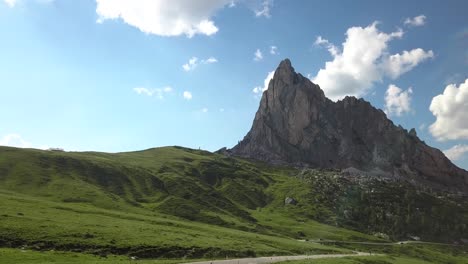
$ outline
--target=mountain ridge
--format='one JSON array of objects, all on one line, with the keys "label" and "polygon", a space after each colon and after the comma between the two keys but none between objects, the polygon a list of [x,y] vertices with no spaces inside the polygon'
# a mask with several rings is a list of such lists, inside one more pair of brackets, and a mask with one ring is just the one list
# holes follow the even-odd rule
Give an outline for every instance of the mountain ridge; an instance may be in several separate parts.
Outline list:
[{"label": "mountain ridge", "polygon": [[289,59],[285,59],[279,65],[267,89],[263,94],[251,129],[240,143],[227,152],[233,155],[260,160],[271,163],[292,165],[301,167],[355,169],[375,175],[393,178],[403,178],[441,189],[468,192],[468,172],[456,166],[439,150],[429,146],[419,139],[414,129],[408,131],[392,122],[383,111],[374,107],[366,100],[348,96],[341,100],[334,102],[327,98],[319,86],[294,70]]}]

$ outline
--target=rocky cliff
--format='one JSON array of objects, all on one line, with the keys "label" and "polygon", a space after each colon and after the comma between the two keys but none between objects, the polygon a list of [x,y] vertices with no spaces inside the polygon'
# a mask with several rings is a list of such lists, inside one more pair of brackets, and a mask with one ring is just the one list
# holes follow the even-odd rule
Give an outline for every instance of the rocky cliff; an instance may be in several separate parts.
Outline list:
[{"label": "rocky cliff", "polygon": [[466,192],[468,188],[468,172],[455,166],[440,150],[430,147],[418,138],[414,129],[409,132],[388,119],[383,111],[375,108],[367,101],[353,97],[347,97],[340,101],[334,102],[325,97],[324,92],[307,78],[296,72],[287,58],[281,62],[268,86],[268,90],[264,92],[251,129],[242,141],[228,152],[234,155],[241,156],[278,164],[324,168],[333,168],[361,171],[384,177],[403,178],[419,182],[429,183],[436,187],[460,190]]}]

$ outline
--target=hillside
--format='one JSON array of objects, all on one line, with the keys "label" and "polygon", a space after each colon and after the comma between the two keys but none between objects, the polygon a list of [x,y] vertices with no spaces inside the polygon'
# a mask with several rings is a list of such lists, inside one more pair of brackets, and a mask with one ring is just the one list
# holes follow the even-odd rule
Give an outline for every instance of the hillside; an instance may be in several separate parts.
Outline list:
[{"label": "hillside", "polygon": [[0,205],[0,239],[2,246],[20,246],[25,244],[40,249],[50,248],[108,253],[134,254],[140,256],[189,256],[274,254],[304,251],[332,251],[336,249],[297,242],[298,232],[295,228],[280,230],[271,225],[281,225],[282,221],[293,223],[304,222],[299,230],[307,235],[328,238],[355,237],[361,240],[374,239],[363,234],[321,224],[315,221],[297,217],[290,218],[288,211],[280,212],[270,225],[271,219],[259,220],[267,214],[259,209],[273,203],[282,204],[284,190],[277,190],[274,186],[283,182],[288,186],[295,183],[289,177],[290,169],[272,169],[244,161],[206,152],[175,147],[161,148],[137,152],[113,154],[92,152],[80,153],[56,152],[0,147],[0,193],[2,197]]},{"label": "hillside", "polygon": [[[353,177],[334,170],[301,170],[285,167],[273,167],[265,164],[203,151],[176,147],[168,147],[128,153],[62,152],[0,147],[0,247],[24,247],[39,250],[51,249],[99,254],[132,255],[145,258],[239,256],[347,251],[339,248],[303,242],[297,240],[384,241],[390,239],[407,239],[409,235],[428,240],[454,242],[467,236],[468,202],[449,193],[432,193],[402,181],[376,181],[362,177]],[[384,233],[379,239],[374,233]],[[289,204],[284,203],[289,196]]]}]

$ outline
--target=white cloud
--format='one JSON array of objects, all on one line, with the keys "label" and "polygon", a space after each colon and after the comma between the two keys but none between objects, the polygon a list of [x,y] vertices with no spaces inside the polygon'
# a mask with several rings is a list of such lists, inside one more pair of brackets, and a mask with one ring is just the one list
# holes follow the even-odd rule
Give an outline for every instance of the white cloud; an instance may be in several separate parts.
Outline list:
[{"label": "white cloud", "polygon": [[434,56],[432,51],[426,52],[421,49],[417,49],[409,51],[405,51],[401,54],[388,55],[388,43],[394,39],[401,38],[404,34],[401,28],[394,32],[387,33],[380,31],[377,27],[378,22],[375,22],[365,28],[359,27],[353,27],[348,29],[346,33],[346,39],[342,46],[341,50],[327,40],[320,36],[316,39],[315,44],[326,47],[334,59],[325,63],[325,67],[319,70],[316,76],[312,78],[312,81],[318,84],[324,91],[327,97],[333,100],[338,100],[348,95],[360,97],[368,93],[374,84],[381,81],[385,77],[397,78],[402,74],[412,69],[418,64],[428,58]]},{"label": "white cloud", "polygon": [[12,8],[15,6],[18,1],[19,0],[4,0],[4,1],[6,4],[7,5]]},{"label": "white cloud", "polygon": [[[260,61],[264,59],[264,54],[261,49],[256,49],[253,60],[256,61]],[[277,46],[270,46],[270,47],[266,49],[269,50],[265,53],[268,55],[268,53],[272,55],[277,55],[279,54]]]},{"label": "white cloud", "polygon": [[187,63],[182,65],[182,67],[184,70],[185,71],[191,71],[195,69],[199,64],[209,64],[216,63],[219,61],[214,57],[209,57],[208,59],[204,60],[200,60],[196,57],[191,57]]},{"label": "white cloud", "polygon": [[260,8],[255,10],[254,11],[256,16],[259,17],[271,17],[270,10],[271,12],[271,7],[273,4],[273,0],[264,0],[262,3]]},{"label": "white cloud", "polygon": [[34,2],[36,3],[45,5],[54,3],[56,1],[54,0],[22,0],[24,1],[18,0],[3,0],[4,3],[11,8],[13,8],[19,4],[19,3],[24,4],[31,3],[29,2]]},{"label": "white cloud", "polygon": [[253,93],[257,95],[255,96],[261,96],[263,92],[267,90],[270,82],[274,75],[274,72],[276,71],[272,71],[268,73],[266,78],[265,78],[263,86],[258,86],[253,88]]},{"label": "white cloud", "polygon": [[462,82],[457,88],[456,84],[451,84],[446,87],[443,93],[438,95],[433,98],[429,109],[437,119],[429,128],[430,133],[439,140],[447,140],[468,139],[468,77],[463,84]]},{"label": "white cloud", "polygon": [[404,91],[398,87],[390,83],[386,92],[385,97],[385,114],[390,115],[396,114],[394,115],[400,116],[404,113],[407,113],[411,111],[411,96],[413,92],[411,86],[408,90]]},{"label": "white cloud", "polygon": [[189,71],[193,70],[197,65],[198,63],[198,59],[197,57],[194,57],[190,58],[188,63],[187,63],[182,66],[185,71]]},{"label": "white cloud", "polygon": [[143,32],[163,36],[174,36],[185,35],[188,37],[192,37],[197,34],[208,35],[214,35],[219,29],[211,18],[217,10],[218,10],[234,2],[230,0],[199,0],[195,1],[179,0],[96,0],[97,4],[96,11],[99,17],[97,21],[101,23],[106,20],[121,19],[126,23],[137,28]]},{"label": "white cloud", "polygon": [[24,139],[21,135],[14,133],[10,134],[8,134],[2,137],[0,137],[0,146],[7,146],[21,148],[32,148],[45,150],[50,148],[46,145],[41,145],[39,146],[31,144],[30,142]]},{"label": "white cloud", "polygon": [[275,46],[270,46],[270,54],[274,55],[278,54],[278,48]]},{"label": "white cloud", "polygon": [[332,56],[334,56],[338,55],[339,51],[339,50],[336,46],[331,43],[326,39],[325,39],[320,36],[319,35],[314,43],[314,44],[318,46],[324,46],[329,51]]},{"label": "white cloud", "polygon": [[260,49],[257,49],[254,54],[254,61],[259,61],[263,59],[263,55]]},{"label": "white cloud", "polygon": [[468,152],[468,145],[456,145],[451,148],[443,151],[444,153],[450,160],[455,161],[459,160],[464,154]]},{"label": "white cloud", "polygon": [[168,86],[165,86],[167,87],[151,89],[143,87],[136,87],[132,89],[138,94],[141,95],[151,96],[150,97],[154,96],[158,98],[159,99],[163,99],[165,94],[169,93],[173,91],[172,87]]},{"label": "white cloud", "polygon": [[217,59],[213,57],[210,57],[206,60],[202,60],[202,63],[205,64],[217,63],[218,61]]},{"label": "white cloud", "polygon": [[326,38],[325,40],[322,36],[317,36],[316,41],[313,43],[316,45],[329,44],[329,42]]},{"label": "white cloud", "polygon": [[184,91],[183,94],[183,98],[187,100],[191,100],[192,98],[192,93],[188,91]]},{"label": "white cloud", "polygon": [[427,52],[420,48],[409,51],[405,51],[401,54],[395,54],[388,57],[384,63],[384,67],[386,72],[391,78],[396,79],[401,75],[411,70],[421,62],[429,58],[432,58],[434,55],[432,49]]},{"label": "white cloud", "polygon": [[203,113],[207,113],[208,112],[208,108],[204,107],[206,108],[204,108],[201,110]]},{"label": "white cloud", "polygon": [[152,96],[154,92],[153,91],[143,87],[137,87],[132,89],[134,90],[134,91],[139,94],[143,94],[148,96]]},{"label": "white cloud", "polygon": [[424,15],[420,15],[413,18],[406,18],[406,20],[404,22],[405,25],[414,26],[421,26],[425,24],[426,16]]},{"label": "white cloud", "polygon": [[1,138],[0,139],[0,146],[6,146],[22,148],[31,148],[32,146],[32,144],[25,140],[18,134],[8,134]]}]

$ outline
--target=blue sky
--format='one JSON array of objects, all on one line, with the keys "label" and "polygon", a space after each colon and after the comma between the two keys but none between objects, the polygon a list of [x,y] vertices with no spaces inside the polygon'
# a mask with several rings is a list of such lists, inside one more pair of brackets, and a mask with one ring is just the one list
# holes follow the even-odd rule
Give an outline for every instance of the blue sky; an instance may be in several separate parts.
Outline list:
[{"label": "blue sky", "polygon": [[385,110],[394,122],[408,129],[415,127],[421,139],[442,150],[459,166],[468,168],[468,80],[468,1],[374,1],[198,0],[139,0],[135,1],[89,0],[0,0],[0,144],[36,148],[59,147],[69,150],[125,151],[172,145],[214,150],[235,145],[250,129],[266,79],[282,59],[289,58],[297,71],[317,82],[333,100],[337,100],[346,94],[363,97],[377,107]]}]

